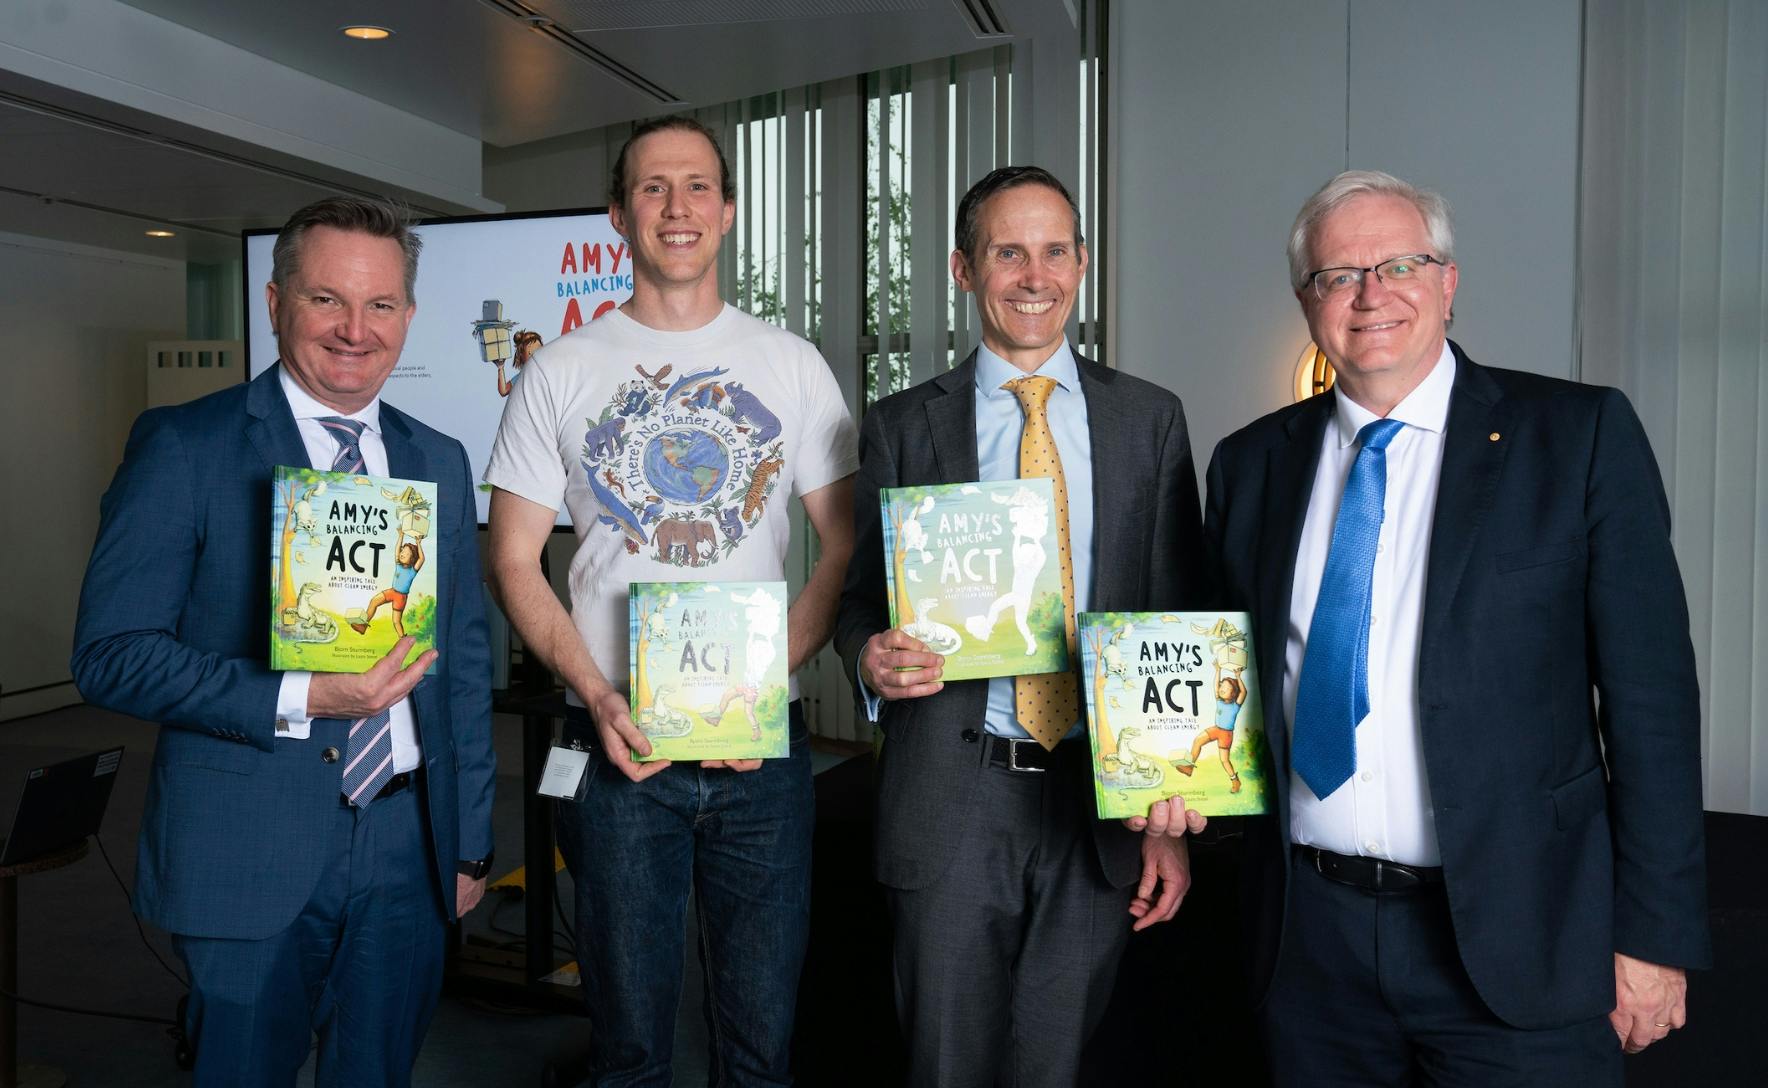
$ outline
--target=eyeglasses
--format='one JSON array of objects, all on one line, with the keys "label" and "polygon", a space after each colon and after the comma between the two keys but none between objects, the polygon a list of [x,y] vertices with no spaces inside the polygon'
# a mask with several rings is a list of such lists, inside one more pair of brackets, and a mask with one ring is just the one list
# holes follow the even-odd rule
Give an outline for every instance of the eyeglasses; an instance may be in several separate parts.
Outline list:
[{"label": "eyeglasses", "polygon": [[1346,267],[1326,268],[1312,272],[1309,277],[1317,298],[1324,301],[1334,297],[1348,297],[1360,291],[1367,273],[1374,272],[1380,282],[1390,286],[1403,285],[1414,281],[1424,267],[1433,264],[1444,265],[1444,262],[1428,254],[1416,254],[1391,258],[1370,268]]}]

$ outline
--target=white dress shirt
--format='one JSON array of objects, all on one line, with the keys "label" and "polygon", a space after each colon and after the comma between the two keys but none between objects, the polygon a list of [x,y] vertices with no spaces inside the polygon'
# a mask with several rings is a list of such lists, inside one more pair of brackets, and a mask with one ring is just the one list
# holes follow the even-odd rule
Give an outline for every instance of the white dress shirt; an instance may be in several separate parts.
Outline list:
[{"label": "white dress shirt", "polygon": [[[1446,342],[1430,374],[1386,416],[1405,424],[1387,447],[1384,514],[1374,562],[1367,676],[1370,712],[1355,731],[1356,771],[1323,801],[1292,771],[1290,784],[1292,841],[1347,855],[1360,855],[1426,867],[1441,864],[1423,751],[1417,685],[1419,648],[1428,559],[1455,362]],[[1309,631],[1347,477],[1359,451],[1357,432],[1378,417],[1339,390],[1333,419],[1326,430],[1297,555],[1286,637],[1283,697],[1287,720],[1293,723],[1299,678]]]},{"label": "white dress shirt", "polygon": [[[342,446],[318,419],[341,414],[317,401],[294,381],[286,369],[279,370],[279,378],[307,451],[311,468],[329,470]],[[282,676],[277,707],[277,735],[308,740],[312,723],[307,708],[312,672],[287,670]],[[414,717],[408,699],[402,699],[389,709],[394,773],[412,771],[422,763],[421,750]],[[379,396],[361,410],[343,417],[366,424],[358,443],[368,474],[389,477],[388,459],[379,427]]]}]

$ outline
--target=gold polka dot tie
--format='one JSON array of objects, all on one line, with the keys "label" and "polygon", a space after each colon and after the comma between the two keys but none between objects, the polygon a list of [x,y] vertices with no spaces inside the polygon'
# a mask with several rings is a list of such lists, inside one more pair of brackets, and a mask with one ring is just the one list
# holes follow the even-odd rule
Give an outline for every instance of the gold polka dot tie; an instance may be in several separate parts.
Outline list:
[{"label": "gold polka dot tie", "polygon": [[[1060,456],[1047,415],[1047,403],[1058,383],[1050,377],[1028,376],[1007,382],[1001,387],[1014,393],[1025,415],[1019,454],[1020,478],[1048,478],[1052,481],[1067,644],[1071,662],[1074,658],[1076,632],[1067,491]],[[1078,681],[1072,669],[1054,673],[1016,676],[1014,682],[1016,717],[1023,728],[1046,749],[1053,749],[1079,719]]]}]

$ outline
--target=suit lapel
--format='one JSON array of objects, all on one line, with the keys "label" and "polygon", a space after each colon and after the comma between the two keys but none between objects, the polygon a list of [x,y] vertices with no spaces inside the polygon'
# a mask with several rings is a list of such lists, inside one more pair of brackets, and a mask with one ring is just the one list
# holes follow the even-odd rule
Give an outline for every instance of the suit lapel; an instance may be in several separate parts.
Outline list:
[{"label": "suit lapel", "polygon": [[430,472],[424,452],[414,440],[408,420],[399,412],[383,402],[380,409],[380,429],[388,460],[388,475],[394,478],[435,482],[435,478]]},{"label": "suit lapel", "polygon": [[972,352],[966,362],[932,379],[943,395],[930,397],[925,403],[924,409],[940,482],[948,483],[976,482],[979,474],[975,417],[975,388],[976,353]]},{"label": "suit lapel", "polygon": [[245,430],[246,436],[268,470],[278,465],[308,466],[309,456],[280,384],[280,362],[252,380],[247,391],[247,410],[250,418]]},{"label": "suit lapel", "polygon": [[[1139,425],[1131,419],[1135,405],[1124,400],[1115,384],[1116,372],[1075,354],[1085,404],[1093,478],[1092,485],[1094,557],[1125,555],[1142,546],[1139,523],[1129,506],[1148,496],[1128,494],[1120,487],[1100,486],[1101,475],[1113,466],[1126,465],[1149,457],[1149,434],[1146,422]],[[1135,588],[1114,583],[1118,575],[1134,575],[1135,564],[1094,561],[1089,599],[1097,610],[1105,602],[1129,599]],[[1148,562],[1163,561],[1163,557],[1147,557]]]},{"label": "suit lapel", "polygon": [[1267,735],[1278,781],[1288,781],[1288,725],[1282,696],[1287,628],[1298,552],[1325,431],[1333,416],[1336,398],[1330,393],[1315,396],[1286,421],[1287,441],[1272,449],[1267,463],[1258,562],[1254,569],[1269,573],[1268,592],[1257,594],[1258,614],[1254,617],[1260,654]]},{"label": "suit lapel", "polygon": [[[415,441],[408,418],[383,401],[380,406],[380,433],[387,457],[388,477],[399,479],[434,482],[438,484],[437,504],[433,519],[440,532],[425,542],[430,565],[453,560],[446,535],[444,512],[452,503],[473,500],[444,492],[432,472],[423,450]],[[443,666],[437,665],[438,675],[423,677],[411,691],[410,696],[417,728],[428,753],[442,751],[447,742],[437,731],[446,719],[436,701],[447,687],[430,682],[441,675]],[[447,631],[448,611],[453,607],[446,570],[437,565],[438,609],[436,631]]]},{"label": "suit lapel", "polygon": [[1499,387],[1488,374],[1451,342],[1458,364],[1444,439],[1440,478],[1429,547],[1420,649],[1421,673],[1441,639],[1442,630],[1480,530],[1494,498],[1496,484],[1514,436],[1509,433],[1511,413]]}]

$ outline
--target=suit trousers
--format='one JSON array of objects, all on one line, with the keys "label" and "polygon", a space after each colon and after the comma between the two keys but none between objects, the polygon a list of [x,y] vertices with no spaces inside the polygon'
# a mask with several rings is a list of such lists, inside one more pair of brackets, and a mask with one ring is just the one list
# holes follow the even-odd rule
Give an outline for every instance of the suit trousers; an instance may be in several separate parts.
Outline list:
[{"label": "suit trousers", "polygon": [[320,879],[307,905],[284,931],[259,941],[174,935],[174,946],[189,970],[191,985],[186,1027],[196,1051],[195,1086],[280,1088],[294,1084],[318,1034],[317,1088],[365,1088],[409,1085],[413,1064],[439,998],[448,924],[438,898],[420,784],[357,809],[341,803],[309,821],[289,825],[285,834],[324,838],[329,848]]},{"label": "suit trousers", "polygon": [[1424,1085],[1445,1088],[1618,1088],[1622,1083],[1622,1051],[1605,1015],[1553,1029],[1525,1030],[1503,1023],[1484,1005],[1460,961],[1446,895],[1440,884],[1407,894],[1379,895],[1332,881],[1303,862],[1291,863],[1287,928],[1276,971],[1261,1015],[1275,1085],[1314,1088]]},{"label": "suit trousers", "polygon": [[1079,1082],[1081,1052],[1104,1014],[1132,922],[1127,910],[1135,888],[1112,888],[1100,870],[1091,824],[1096,817],[1084,774],[1089,756],[1086,740],[1059,744],[1056,766],[1041,774],[985,765],[979,768],[974,824],[963,833],[947,870],[928,888],[887,890],[894,926],[893,958],[897,1009],[909,1054],[908,1083],[918,1088],[980,1088],[991,1085],[1071,1087]]}]

